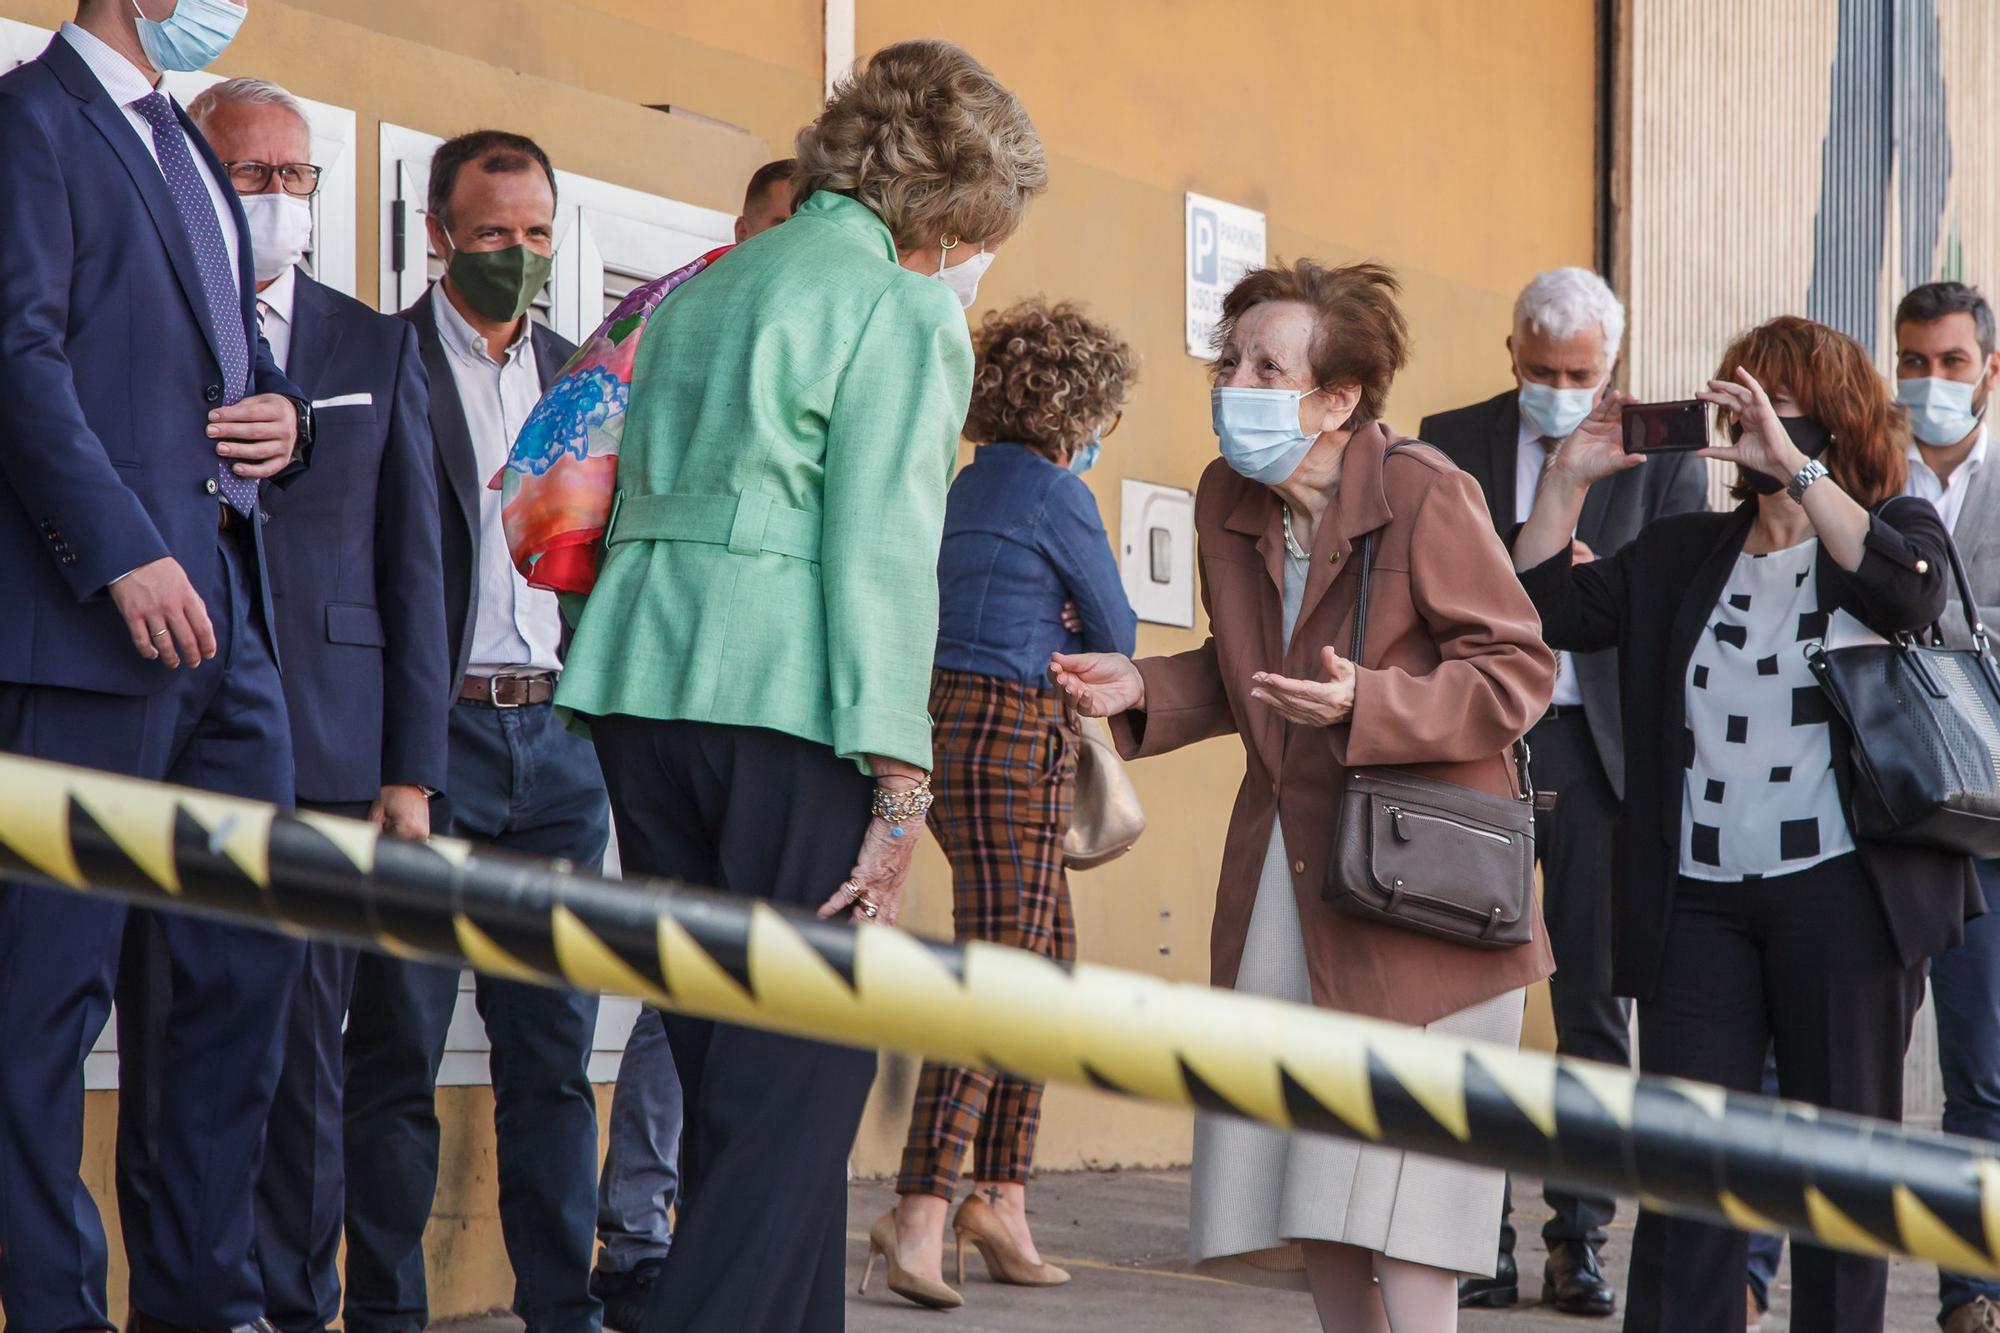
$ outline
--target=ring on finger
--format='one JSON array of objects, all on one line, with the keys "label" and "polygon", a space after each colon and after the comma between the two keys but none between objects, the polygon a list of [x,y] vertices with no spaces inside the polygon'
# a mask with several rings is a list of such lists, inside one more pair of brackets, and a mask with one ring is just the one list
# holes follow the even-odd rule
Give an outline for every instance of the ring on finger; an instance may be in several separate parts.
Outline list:
[{"label": "ring on finger", "polygon": [[169,628],[162,628],[151,633],[151,638],[156,639],[166,636],[171,632]]},{"label": "ring on finger", "polygon": [[856,908],[863,917],[871,920],[877,918],[879,914],[879,909],[875,903],[863,898],[857,900]]},{"label": "ring on finger", "polygon": [[851,880],[843,883],[840,890],[847,899],[852,900],[859,899],[861,895],[861,889]]}]

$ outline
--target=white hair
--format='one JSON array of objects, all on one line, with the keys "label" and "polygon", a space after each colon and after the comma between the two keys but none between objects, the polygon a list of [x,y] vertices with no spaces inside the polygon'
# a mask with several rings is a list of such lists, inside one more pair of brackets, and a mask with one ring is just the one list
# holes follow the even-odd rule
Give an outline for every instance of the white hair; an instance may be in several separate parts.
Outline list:
[{"label": "white hair", "polygon": [[1513,325],[1516,334],[1530,329],[1544,336],[1560,339],[1571,338],[1595,325],[1603,332],[1607,364],[1617,362],[1627,319],[1621,302],[1601,277],[1587,268],[1569,266],[1537,274],[1521,291],[1514,306]]},{"label": "white hair", "polygon": [[291,112],[305,127],[310,137],[311,126],[305,110],[295,97],[280,85],[261,79],[237,77],[214,84],[197,95],[186,108],[189,117],[205,134],[210,120],[223,105],[277,105]]}]

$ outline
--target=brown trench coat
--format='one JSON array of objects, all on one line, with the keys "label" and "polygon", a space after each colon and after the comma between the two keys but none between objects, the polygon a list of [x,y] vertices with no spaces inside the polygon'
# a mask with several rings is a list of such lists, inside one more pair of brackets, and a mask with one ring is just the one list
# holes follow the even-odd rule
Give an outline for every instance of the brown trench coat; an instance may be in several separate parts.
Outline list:
[{"label": "brown trench coat", "polygon": [[[1290,650],[1282,652],[1282,508],[1274,492],[1214,462],[1199,483],[1195,515],[1202,593],[1212,637],[1193,652],[1138,662],[1146,687],[1146,708],[1112,720],[1122,754],[1136,759],[1236,731],[1246,744],[1247,769],[1227,831],[1211,939],[1212,983],[1234,986],[1274,815],[1282,820],[1307,951],[1313,1001],[1318,1005],[1418,1026],[1545,977],[1554,964],[1538,909],[1531,944],[1487,952],[1336,914],[1321,901],[1347,765],[1392,765],[1502,795],[1516,791],[1508,748],[1542,716],[1551,698],[1557,665],[1473,480],[1428,446],[1383,454],[1396,435],[1378,422],[1357,431],[1349,443],[1336,496],[1316,535],[1307,584]],[[1249,696],[1256,670],[1324,680],[1321,648],[1332,644],[1345,656],[1351,635],[1359,537],[1376,531],[1366,643],[1350,722],[1324,729],[1294,726]]]}]

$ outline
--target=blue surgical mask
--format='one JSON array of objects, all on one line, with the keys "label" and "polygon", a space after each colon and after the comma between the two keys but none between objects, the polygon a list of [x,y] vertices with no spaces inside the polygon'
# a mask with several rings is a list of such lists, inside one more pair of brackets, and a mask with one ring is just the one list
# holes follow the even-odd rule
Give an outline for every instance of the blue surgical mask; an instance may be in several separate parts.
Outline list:
[{"label": "blue surgical mask", "polygon": [[1579,427],[1594,407],[1599,392],[1597,388],[1565,389],[1525,380],[1520,385],[1518,400],[1522,418],[1537,436],[1552,439],[1565,439]]},{"label": "blue surgical mask", "polygon": [[1219,386],[1212,389],[1212,421],[1224,461],[1240,475],[1266,485],[1276,485],[1290,477],[1318,437],[1318,432],[1302,432],[1299,423],[1299,403],[1318,391]]},{"label": "blue surgical mask", "polygon": [[1906,408],[1914,436],[1921,445],[1945,447],[1957,444],[1977,427],[1983,415],[1984,405],[1974,406],[1976,384],[1936,377],[1898,380],[1896,400]]},{"label": "blue surgical mask", "polygon": [[188,72],[201,70],[218,58],[234,39],[247,15],[246,7],[224,0],[178,0],[173,12],[166,20],[151,20],[142,13],[134,0],[138,37],[148,61],[158,70]]},{"label": "blue surgical mask", "polygon": [[1095,465],[1101,455],[1102,449],[1101,431],[1094,431],[1091,439],[1078,449],[1073,455],[1068,465],[1071,472],[1080,476],[1090,471]]}]

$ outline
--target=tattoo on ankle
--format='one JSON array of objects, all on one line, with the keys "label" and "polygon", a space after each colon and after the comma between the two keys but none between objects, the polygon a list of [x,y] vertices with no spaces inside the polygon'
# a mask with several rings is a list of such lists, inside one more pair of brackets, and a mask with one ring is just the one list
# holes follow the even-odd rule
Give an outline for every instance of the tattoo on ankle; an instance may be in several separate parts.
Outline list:
[{"label": "tattoo on ankle", "polygon": [[1002,1192],[998,1186],[989,1185],[984,1192],[990,1205],[997,1207],[1002,1202]]}]

